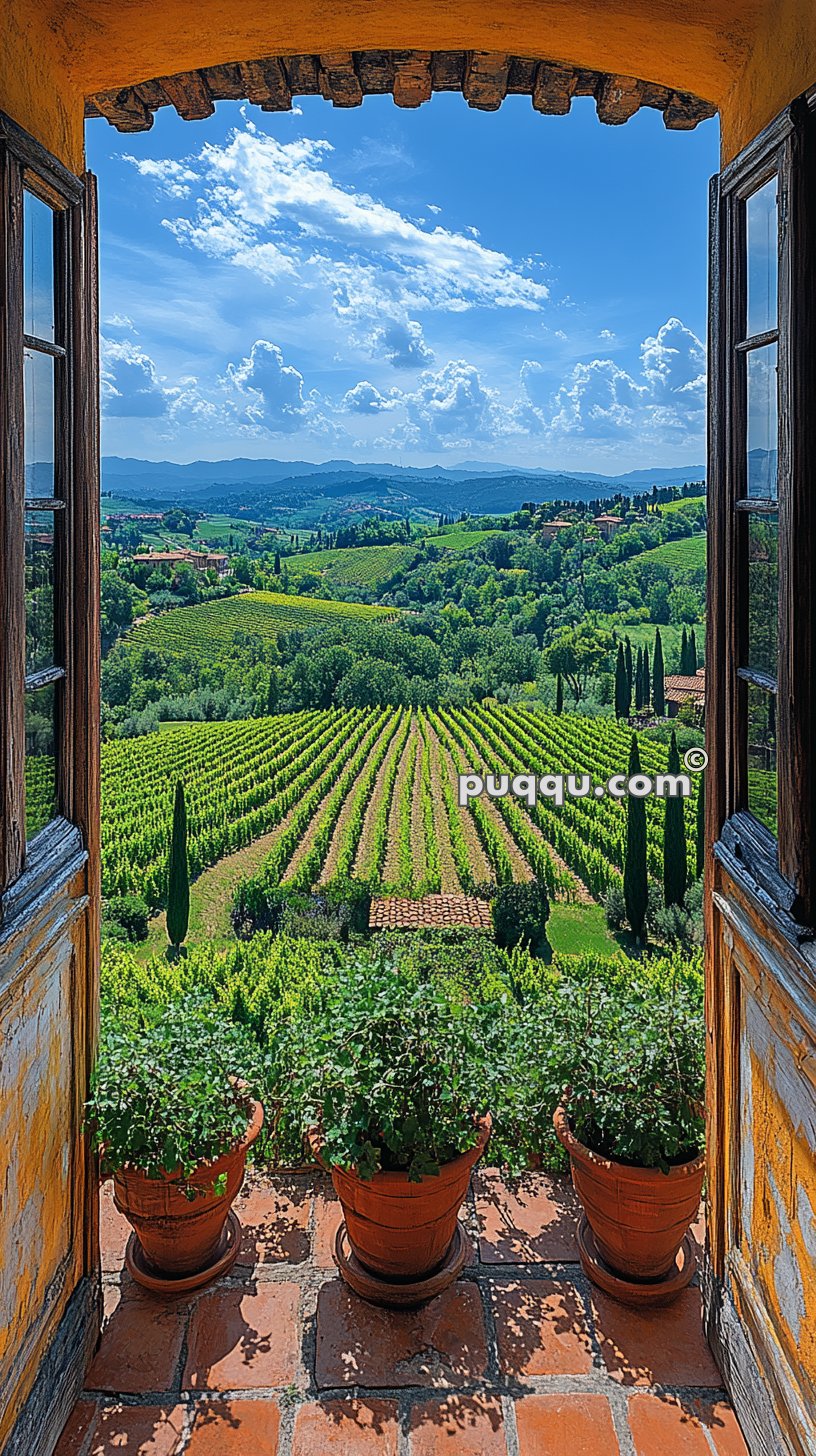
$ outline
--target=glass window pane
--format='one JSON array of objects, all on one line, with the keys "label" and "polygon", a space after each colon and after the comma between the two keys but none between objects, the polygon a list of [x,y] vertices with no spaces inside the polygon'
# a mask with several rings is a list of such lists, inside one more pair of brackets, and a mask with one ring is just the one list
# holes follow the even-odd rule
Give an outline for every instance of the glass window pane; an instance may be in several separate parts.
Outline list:
[{"label": "glass window pane", "polygon": [[31,674],[55,664],[54,610],[55,544],[55,518],[53,512],[27,512],[25,522],[26,650],[26,674]]},{"label": "glass window pane", "polygon": [[776,328],[777,322],[778,244],[777,199],[778,179],[775,175],[746,201],[747,251],[747,336],[751,336]]},{"label": "glass window pane", "polygon": [[777,345],[773,344],[750,352],[747,356],[747,487],[749,497],[771,499],[777,498],[777,458],[778,436],[777,413]]},{"label": "glass window pane", "polygon": [[26,350],[24,364],[25,399],[24,404],[25,459],[26,496],[45,497],[55,495],[54,447],[55,443],[54,398],[54,361],[51,356],[32,350]]},{"label": "glass window pane", "polygon": [[778,595],[778,516],[749,513],[747,522],[748,542],[748,667],[768,674],[776,680],[777,671]]},{"label": "glass window pane", "polygon": [[747,693],[748,701],[748,808],[773,834],[777,834],[777,772],[776,749],[776,695],[749,684]]},{"label": "glass window pane", "polygon": [[26,837],[28,841],[57,815],[57,784],[55,715],[58,684],[51,685],[25,694],[25,748]]},{"label": "glass window pane", "polygon": [[24,262],[24,333],[51,342],[55,341],[54,272],[54,213],[48,206],[27,190],[24,197],[23,240]]}]

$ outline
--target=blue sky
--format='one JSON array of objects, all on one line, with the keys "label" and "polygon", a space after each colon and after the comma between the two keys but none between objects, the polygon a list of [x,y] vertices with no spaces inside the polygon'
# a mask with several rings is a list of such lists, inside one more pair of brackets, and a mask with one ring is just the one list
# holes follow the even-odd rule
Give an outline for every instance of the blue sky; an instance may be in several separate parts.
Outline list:
[{"label": "blue sky", "polygon": [[440,94],[417,111],[399,111],[389,97],[370,97],[356,110],[336,110],[319,98],[303,98],[289,115],[223,102],[207,122],[185,123],[165,107],[149,133],[124,137],[99,120],[87,124],[88,163],[100,178],[104,453],[183,461],[244,456],[321,460],[335,457],[423,464],[479,460],[603,471],[699,462],[704,457],[704,410],[707,181],[717,167],[718,129],[712,121],[689,133],[666,133],[660,114],[645,108],[621,128],[601,126],[591,99],[575,100],[569,117],[541,117],[523,97],[508,98],[497,113],[473,112],[459,95]]}]

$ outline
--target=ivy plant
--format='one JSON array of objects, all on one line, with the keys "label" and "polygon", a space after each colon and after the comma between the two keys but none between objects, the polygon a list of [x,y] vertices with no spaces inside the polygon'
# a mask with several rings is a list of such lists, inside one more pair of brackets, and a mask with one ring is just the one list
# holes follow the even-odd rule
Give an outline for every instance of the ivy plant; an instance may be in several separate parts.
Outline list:
[{"label": "ivy plant", "polygon": [[233,1146],[246,1132],[253,1098],[259,1095],[262,1084],[261,1056],[254,1038],[203,992],[193,991],[171,1003],[142,1024],[105,1021],[86,1114],[94,1145],[101,1153],[104,1172],[114,1172],[130,1164],[151,1177],[177,1172],[181,1182],[201,1163],[212,1161]]}]

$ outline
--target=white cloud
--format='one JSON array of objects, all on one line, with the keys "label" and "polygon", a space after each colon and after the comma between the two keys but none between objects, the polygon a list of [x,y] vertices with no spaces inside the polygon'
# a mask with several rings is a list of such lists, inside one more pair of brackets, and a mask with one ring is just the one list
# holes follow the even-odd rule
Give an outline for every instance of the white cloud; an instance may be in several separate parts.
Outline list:
[{"label": "white cloud", "polygon": [[191,180],[190,167],[167,163],[135,164],[144,175],[153,176],[161,186],[188,187],[196,198],[195,216],[166,218],[166,225],[177,239],[209,255],[251,270],[268,282],[289,274],[303,287],[330,290],[338,315],[375,320],[385,312],[398,318],[421,309],[459,312],[475,307],[541,309],[548,297],[547,285],[530,277],[507,254],[484,247],[474,238],[438,225],[426,228],[369,194],[341,184],[330,174],[332,147],[327,141],[302,138],[283,143],[247,122],[222,145],[204,145]]},{"label": "white cloud", "polygon": [[117,313],[113,313],[103,319],[103,326],[111,328],[134,332],[135,328],[134,322],[129,316]]},{"label": "white cloud", "polygon": [[616,337],[615,333],[612,330],[605,328],[600,331],[599,337],[604,340],[610,342],[615,341]]},{"label": "white cloud", "polygon": [[227,367],[227,378],[233,390],[237,409],[247,424],[259,426],[273,434],[290,433],[302,426],[306,417],[314,408],[312,402],[304,397],[304,376],[293,366],[285,364],[281,348],[266,340],[256,340],[249,354],[237,365],[230,363]]},{"label": "white cloud", "polygon": [[433,214],[437,215],[441,214],[442,210],[441,206],[434,204],[428,204],[426,206],[428,211]]},{"label": "white cloud", "polygon": [[104,413],[110,416],[152,418],[164,415],[168,409],[169,395],[158,376],[153,359],[133,342],[112,340],[102,337],[101,342],[101,394]]},{"label": "white cloud", "polygon": [[637,377],[607,357],[576,363],[555,393],[548,391],[548,376],[538,361],[525,361],[521,370],[521,397],[514,414],[520,428],[544,434],[554,442],[570,437],[605,443],[638,439],[656,443],[701,442],[704,425],[705,381],[705,349],[698,337],[676,318],[670,318],[656,333],[643,341],[640,352],[641,368]]},{"label": "white cloud", "polygon": [[428,371],[422,374],[414,391],[403,396],[406,413],[404,442],[426,450],[467,447],[474,441],[495,440],[509,429],[507,412],[502,406],[498,392],[484,385],[477,367],[463,360],[453,360],[436,372]]},{"label": "white cloud", "polygon": [[140,175],[156,181],[160,190],[169,196],[178,199],[185,199],[191,195],[191,185],[198,180],[198,174],[183,162],[170,159],[137,158],[130,154],[122,154],[122,159],[135,166]]},{"label": "white cloud", "polygon": [[343,398],[342,405],[346,410],[355,413],[372,415],[393,409],[397,401],[395,397],[384,396],[370,381],[361,381],[346,393]]},{"label": "white cloud", "polygon": [[371,340],[372,354],[383,356],[395,369],[414,369],[426,366],[433,362],[433,352],[425,342],[422,328],[419,322],[411,319],[393,319],[374,331]]}]

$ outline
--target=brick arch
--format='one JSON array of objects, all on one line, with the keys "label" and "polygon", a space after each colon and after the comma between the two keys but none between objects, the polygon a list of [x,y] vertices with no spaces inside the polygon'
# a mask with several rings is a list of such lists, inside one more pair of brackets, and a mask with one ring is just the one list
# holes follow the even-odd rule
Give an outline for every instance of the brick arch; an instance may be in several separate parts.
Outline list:
[{"label": "brick arch", "polygon": [[429,100],[433,92],[460,92],[473,109],[495,111],[509,94],[529,96],[535,110],[544,114],[567,114],[574,96],[593,96],[601,123],[621,125],[643,106],[661,110],[667,129],[689,130],[716,112],[714,106],[692,94],[629,76],[567,65],[560,62],[500,52],[449,50],[337,50],[295,55],[267,55],[255,60],[221,63],[151,79],[132,86],[97,92],[85,101],[85,117],[102,117],[125,134],[150,129],[155,111],[171,104],[184,121],[209,117],[218,99],[249,100],[267,111],[288,111],[295,96],[320,95],[339,108],[356,107],[367,95],[390,94],[397,106],[412,109]]}]

